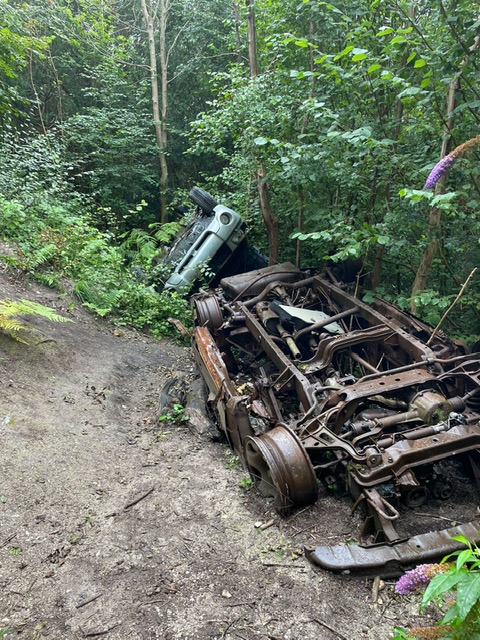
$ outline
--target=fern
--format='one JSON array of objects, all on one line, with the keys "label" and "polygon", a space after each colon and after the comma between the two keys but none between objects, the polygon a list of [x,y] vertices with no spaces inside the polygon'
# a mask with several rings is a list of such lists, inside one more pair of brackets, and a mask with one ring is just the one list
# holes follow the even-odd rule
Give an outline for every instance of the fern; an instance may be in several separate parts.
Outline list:
[{"label": "fern", "polygon": [[59,322],[71,322],[71,320],[58,314],[52,309],[35,302],[26,300],[15,301],[7,299],[0,299],[0,331],[20,342],[31,345],[32,341],[27,338],[34,335],[36,331],[33,327],[28,324],[22,316],[30,316],[43,317],[49,320]]},{"label": "fern", "polygon": [[149,225],[149,229],[153,230],[155,239],[161,244],[167,244],[171,243],[172,239],[177,235],[180,230],[182,226],[179,222],[171,222],[167,223],[154,223]]},{"label": "fern", "polygon": [[31,258],[28,262],[30,268],[36,268],[44,265],[51,261],[58,253],[58,248],[53,243],[49,243],[34,253]]},{"label": "fern", "polygon": [[141,257],[145,257],[149,258],[156,253],[156,241],[147,232],[141,229],[132,229],[120,247],[128,257],[132,257],[138,254]]},{"label": "fern", "polygon": [[33,278],[38,282],[48,287],[52,288],[56,287],[59,283],[59,278],[58,274],[50,272],[44,272],[46,273],[39,272],[33,273]]},{"label": "fern", "polygon": [[123,289],[108,289],[100,287],[93,287],[85,281],[81,281],[76,284],[74,288],[74,293],[80,300],[84,306],[94,311],[99,315],[103,317],[109,314],[115,309],[125,293]]}]

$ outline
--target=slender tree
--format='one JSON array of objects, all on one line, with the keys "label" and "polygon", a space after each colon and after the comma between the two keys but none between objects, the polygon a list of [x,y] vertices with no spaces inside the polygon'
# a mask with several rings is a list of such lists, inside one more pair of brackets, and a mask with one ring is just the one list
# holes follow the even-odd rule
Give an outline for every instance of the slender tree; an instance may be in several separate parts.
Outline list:
[{"label": "slender tree", "polygon": [[[279,248],[278,220],[274,214],[271,205],[267,172],[265,165],[261,161],[256,170],[257,187],[259,196],[260,207],[268,237],[269,251],[269,264],[274,264],[278,262]],[[256,40],[256,20],[254,4],[252,0],[246,0],[247,12],[248,40],[249,63],[251,79],[254,83],[258,75],[258,62]]]},{"label": "slender tree", "polygon": [[[141,0],[141,6],[148,39],[152,110],[158,153],[160,169],[160,218],[163,223],[167,221],[167,190],[169,175],[167,159],[167,149],[168,135],[167,131],[168,105],[168,53],[166,41],[166,36],[168,17],[171,6],[170,0],[159,0],[158,4],[154,9],[151,0]],[[155,38],[156,24],[157,22],[159,37],[159,43],[158,47],[160,67],[160,87],[158,82],[157,47]]]}]

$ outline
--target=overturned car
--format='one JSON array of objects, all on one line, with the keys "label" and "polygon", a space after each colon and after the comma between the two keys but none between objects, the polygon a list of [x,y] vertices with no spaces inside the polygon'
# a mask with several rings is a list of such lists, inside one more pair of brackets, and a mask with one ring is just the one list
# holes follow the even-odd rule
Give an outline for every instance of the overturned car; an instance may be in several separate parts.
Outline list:
[{"label": "overturned car", "polygon": [[361,516],[358,544],[314,547],[306,551],[310,560],[324,568],[337,571],[399,567],[436,558],[461,547],[451,536],[460,534],[476,540],[478,525],[473,521],[449,528],[417,534],[405,531],[404,514],[426,503],[452,499],[454,484],[459,477],[476,491],[480,484],[480,353],[468,354],[465,347],[381,299],[367,305],[328,269],[321,276],[305,273],[288,263],[223,278],[218,289],[193,296],[196,317],[193,340],[194,357],[209,388],[209,403],[229,443],[242,460],[259,492],[283,515],[316,502],[320,483],[342,485],[352,498],[353,511]]},{"label": "overturned car", "polygon": [[187,227],[181,233],[163,261],[173,269],[165,285],[165,289],[185,293],[195,288],[200,279],[215,284],[221,276],[239,273],[268,265],[266,257],[257,249],[249,244],[247,238],[247,225],[237,212],[219,203],[208,193],[197,187],[193,187],[188,195],[196,207],[195,213]]}]

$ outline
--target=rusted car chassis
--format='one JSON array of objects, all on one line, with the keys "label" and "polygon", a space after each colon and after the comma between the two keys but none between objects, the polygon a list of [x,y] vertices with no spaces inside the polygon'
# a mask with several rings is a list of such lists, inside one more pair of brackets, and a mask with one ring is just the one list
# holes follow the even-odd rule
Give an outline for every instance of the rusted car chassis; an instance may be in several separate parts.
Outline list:
[{"label": "rusted car chassis", "polygon": [[353,510],[363,514],[358,545],[322,546],[306,550],[309,558],[321,567],[337,571],[398,566],[430,560],[460,547],[451,535],[462,534],[471,539],[477,539],[477,525],[473,522],[439,531],[410,535],[401,527],[404,511],[421,506],[426,500],[447,500],[453,493],[449,464],[460,465],[476,489],[480,482],[480,354],[467,354],[465,348],[415,318],[380,299],[368,305],[354,295],[327,270],[321,277],[306,275],[289,263],[223,279],[219,290],[193,296],[196,315],[193,344],[196,360],[209,389],[209,401],[230,444],[244,463],[260,493],[283,515],[317,501],[320,480],[329,485],[342,483],[353,499]]}]

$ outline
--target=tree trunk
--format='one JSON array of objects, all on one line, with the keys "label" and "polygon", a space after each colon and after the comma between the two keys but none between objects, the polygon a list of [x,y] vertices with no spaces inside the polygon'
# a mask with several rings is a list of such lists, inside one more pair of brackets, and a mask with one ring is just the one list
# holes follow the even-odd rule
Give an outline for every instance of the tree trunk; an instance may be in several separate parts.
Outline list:
[{"label": "tree trunk", "polygon": [[278,221],[273,213],[270,202],[269,187],[265,180],[266,176],[264,165],[261,164],[256,173],[258,190],[261,210],[265,227],[267,232],[269,247],[269,265],[278,263],[279,247]]},{"label": "tree trunk", "polygon": [[159,144],[160,170],[160,193],[161,223],[167,222],[167,191],[169,175],[166,152],[168,139],[167,125],[168,119],[168,54],[166,44],[166,31],[170,6],[170,0],[161,0],[160,5],[160,10],[159,25],[160,29],[159,36],[159,52],[161,76],[161,110],[160,133],[161,144]]},{"label": "tree trunk", "polygon": [[252,78],[256,78],[258,74],[258,65],[256,41],[256,24],[254,2],[251,0],[246,0],[247,14],[247,26],[248,48],[249,56],[250,74]]},{"label": "tree trunk", "polygon": [[151,0],[141,0],[141,6],[148,37],[149,51],[152,110],[160,167],[160,218],[162,223],[167,222],[167,211],[166,188],[168,181],[168,167],[166,159],[167,132],[166,128],[167,108],[167,78],[165,32],[168,12],[168,5],[165,0],[161,0],[160,13],[160,50],[162,103],[161,112],[160,107],[156,48],[155,39],[154,19]]},{"label": "tree trunk", "polygon": [[237,58],[237,62],[240,64],[242,60],[241,50],[240,27],[240,12],[239,7],[238,0],[233,0],[233,8],[235,31],[235,45]]},{"label": "tree trunk", "polygon": [[[269,190],[269,186],[266,181],[266,170],[264,164],[260,162],[256,172],[257,186],[261,211],[268,238],[269,246],[269,265],[275,264],[278,260],[279,248],[278,223],[271,207]],[[254,81],[258,74],[258,64],[256,46],[256,26],[254,6],[252,0],[246,0],[247,14],[248,38],[248,44],[250,75]]]}]

